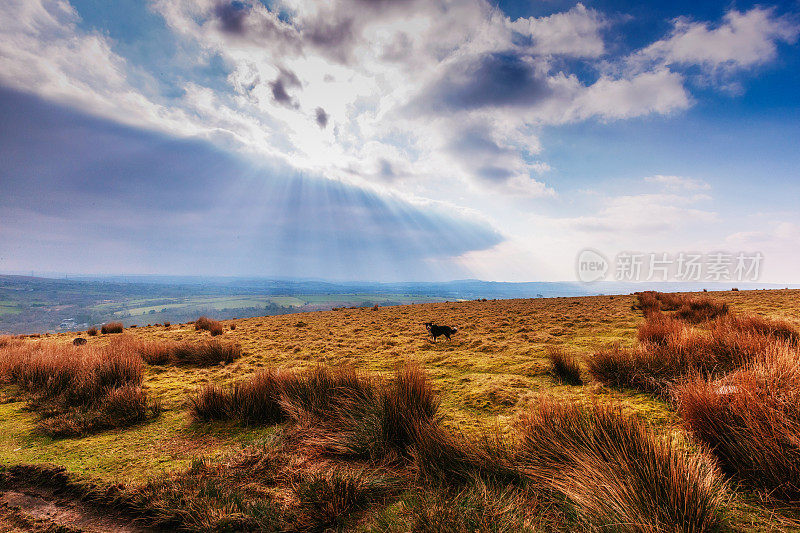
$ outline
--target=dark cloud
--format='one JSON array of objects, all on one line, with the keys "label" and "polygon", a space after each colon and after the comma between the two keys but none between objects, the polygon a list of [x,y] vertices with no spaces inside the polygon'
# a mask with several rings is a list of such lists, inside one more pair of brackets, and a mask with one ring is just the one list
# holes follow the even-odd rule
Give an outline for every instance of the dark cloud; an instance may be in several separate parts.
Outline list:
[{"label": "dark cloud", "polygon": [[322,129],[326,128],[329,120],[329,116],[322,107],[318,107],[315,111],[315,118],[317,123]]},{"label": "dark cloud", "polygon": [[506,180],[514,175],[513,171],[500,166],[488,165],[477,169],[475,173],[478,176],[489,181],[496,181],[501,182]]},{"label": "dark cloud", "polygon": [[291,107],[297,107],[297,104],[288,92],[287,87],[302,87],[299,78],[292,72],[281,68],[278,78],[272,82],[269,83],[274,100],[279,103]]},{"label": "dark cloud", "polygon": [[307,25],[303,32],[304,38],[328,57],[343,63],[349,62],[351,50],[356,40],[356,35],[354,31],[354,23],[352,18],[345,18],[334,22],[323,17]]},{"label": "dark cloud", "polygon": [[385,159],[380,159],[380,175],[383,179],[388,180],[392,180],[397,176],[394,170],[392,165],[389,161]]},{"label": "dark cloud", "polygon": [[537,74],[534,66],[516,53],[491,53],[450,67],[444,76],[428,90],[423,98],[423,106],[436,110],[456,111],[477,109],[487,107],[507,107],[532,105],[547,97],[551,92],[545,79]]},{"label": "dark cloud", "polygon": [[219,19],[222,28],[225,32],[240,35],[245,32],[245,27],[244,23],[250,11],[250,6],[243,2],[239,1],[218,3],[214,11],[215,16]]},{"label": "dark cloud", "polygon": [[284,167],[255,167],[204,142],[178,140],[94,118],[0,87],[0,270],[44,270],[78,272],[306,276],[349,279],[409,279],[443,274],[426,270],[431,258],[447,258],[490,247],[504,238],[485,222],[431,207],[422,208],[338,182],[303,175]]}]

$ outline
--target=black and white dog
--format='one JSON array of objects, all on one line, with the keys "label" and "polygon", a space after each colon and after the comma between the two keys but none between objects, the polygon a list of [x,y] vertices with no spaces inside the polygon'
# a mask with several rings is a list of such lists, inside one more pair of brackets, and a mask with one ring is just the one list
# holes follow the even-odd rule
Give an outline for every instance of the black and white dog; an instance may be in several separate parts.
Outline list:
[{"label": "black and white dog", "polygon": [[433,338],[435,343],[438,336],[444,335],[449,342],[451,339],[451,335],[455,334],[458,330],[455,328],[448,326],[441,326],[434,324],[431,322],[424,323],[425,327]]}]

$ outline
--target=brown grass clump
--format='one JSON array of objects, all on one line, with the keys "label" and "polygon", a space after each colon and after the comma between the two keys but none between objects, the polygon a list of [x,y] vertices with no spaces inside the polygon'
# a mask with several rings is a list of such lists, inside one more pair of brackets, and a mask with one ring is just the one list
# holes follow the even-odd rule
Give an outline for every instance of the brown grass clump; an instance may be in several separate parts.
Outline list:
[{"label": "brown grass clump", "polygon": [[223,363],[230,363],[242,356],[242,349],[238,344],[221,342],[217,340],[209,340],[201,343],[156,341],[135,343],[132,349],[136,351],[141,355],[145,362],[151,365],[164,365],[169,364],[205,367]]},{"label": "brown grass clump", "polygon": [[32,407],[41,411],[44,416],[38,428],[53,437],[76,436],[112,427],[123,427],[158,414],[161,407],[149,401],[141,388],[143,377],[143,364],[141,358],[123,341],[102,347],[92,346],[77,347],[42,341],[5,347],[0,354],[0,370],[4,380],[15,383],[30,395]]},{"label": "brown grass clump", "polygon": [[661,293],[653,291],[645,291],[637,294],[638,306],[646,317],[650,314],[664,311],[673,312],[673,316],[690,323],[696,324],[708,321],[728,314],[729,308],[727,303],[708,298],[682,294],[668,293]]},{"label": "brown grass clump", "polygon": [[101,326],[101,334],[111,334],[122,333],[124,329],[122,322],[111,322]]},{"label": "brown grass clump", "polygon": [[768,491],[775,496],[792,500],[800,499],[800,355],[787,344],[775,343],[767,353],[735,372],[718,380],[695,378],[676,387],[674,394],[679,412],[691,433],[701,442],[709,446],[718,458],[724,470],[748,484]]},{"label": "brown grass clump", "polygon": [[189,412],[192,418],[199,422],[204,422],[216,420],[228,420],[232,418],[231,395],[229,391],[225,388],[215,384],[208,384],[203,387],[194,395],[190,399],[190,405]]},{"label": "brown grass clump", "polygon": [[659,311],[648,314],[644,323],[638,329],[637,337],[640,342],[662,345],[666,345],[670,339],[680,335],[685,328],[685,324],[681,321]]},{"label": "brown grass clump", "polygon": [[97,336],[99,332],[97,328],[95,327],[90,327],[86,332],[88,336]]},{"label": "brown grass clump", "polygon": [[209,331],[212,336],[215,336],[223,334],[225,329],[222,323],[204,316],[198,318],[194,323],[196,331],[204,330]]},{"label": "brown grass clump", "polygon": [[772,319],[756,315],[746,315],[744,316],[728,316],[718,320],[718,327],[722,327],[746,333],[765,336],[774,338],[780,341],[786,341],[796,345],[800,342],[800,334],[793,324],[786,320]]},{"label": "brown grass clump", "polygon": [[706,375],[719,376],[738,368],[767,351],[774,341],[774,337],[764,335],[749,325],[749,320],[725,316],[706,323],[707,329],[696,328],[661,312],[651,312],[638,330],[639,347],[624,349],[617,346],[596,353],[588,362],[589,371],[594,378],[606,384],[617,387],[629,387],[668,397],[669,388],[683,379],[700,373]]},{"label": "brown grass clump", "polygon": [[583,382],[581,375],[580,363],[575,357],[567,354],[559,348],[554,346],[548,346],[547,350],[547,354],[552,366],[551,373],[559,382],[571,385],[581,385]]},{"label": "brown grass clump", "polygon": [[522,436],[518,461],[522,472],[567,497],[588,527],[621,531],[712,531],[720,528],[726,491],[713,466],[701,456],[685,454],[675,443],[655,435],[638,419],[623,415],[618,407],[595,404],[585,407],[546,400],[534,406],[523,419],[520,425]]},{"label": "brown grass clump", "polygon": [[328,454],[375,458],[408,456],[423,424],[438,423],[439,400],[422,368],[408,363],[396,373],[393,380],[385,381],[361,375],[349,367],[332,368],[320,366],[301,371],[264,370],[248,380],[237,383],[231,389],[208,384],[191,399],[190,415],[197,421],[228,419],[250,424],[270,424],[286,420],[291,420],[294,434],[309,446]]}]

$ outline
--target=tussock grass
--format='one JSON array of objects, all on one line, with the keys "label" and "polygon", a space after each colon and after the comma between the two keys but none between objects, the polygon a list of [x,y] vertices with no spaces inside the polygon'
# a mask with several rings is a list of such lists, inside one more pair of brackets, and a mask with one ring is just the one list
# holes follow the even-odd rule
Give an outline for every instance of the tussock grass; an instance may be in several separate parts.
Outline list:
[{"label": "tussock grass", "polygon": [[559,382],[571,385],[581,385],[583,382],[581,372],[580,364],[577,358],[564,352],[561,348],[554,346],[547,347],[547,354],[552,366],[551,373]]},{"label": "tussock grass", "polygon": [[144,372],[142,360],[124,341],[101,347],[95,346],[78,347],[45,341],[8,345],[0,350],[0,373],[5,380],[16,384],[30,395],[31,405],[44,415],[39,427],[44,433],[57,437],[76,436],[112,427],[122,427],[158,415],[161,406],[149,401],[141,387]]},{"label": "tussock grass", "polygon": [[775,496],[796,501],[800,498],[800,354],[788,344],[775,343],[769,351],[740,369],[718,380],[698,377],[676,386],[674,395],[678,410],[688,429],[699,441],[707,445],[719,459],[723,469],[749,485],[763,489]]},{"label": "tussock grass", "polygon": [[685,322],[660,312],[650,312],[638,331],[639,345],[632,348],[622,348],[617,345],[594,354],[588,361],[588,369],[593,378],[603,383],[619,388],[632,388],[668,397],[670,387],[681,381],[697,374],[717,377],[736,369],[769,350],[775,339],[752,326],[749,318],[739,318],[724,316],[705,323],[706,329],[691,326]]},{"label": "tussock grass", "polygon": [[146,363],[153,365],[164,365],[169,364],[205,367],[223,363],[230,363],[242,356],[242,350],[239,345],[231,342],[226,343],[215,340],[209,340],[204,342],[170,342],[166,341],[134,342],[132,349],[138,352]]},{"label": "tussock grass", "polygon": [[638,306],[645,316],[662,311],[672,312],[674,317],[690,323],[702,323],[728,314],[729,310],[728,304],[711,298],[691,295],[670,293],[662,293],[651,291],[645,291],[637,294]]},{"label": "tussock grass", "polygon": [[194,322],[196,332],[197,331],[206,330],[213,336],[215,336],[223,334],[225,330],[224,325],[220,321],[214,320],[204,316],[203,316],[199,318]]},{"label": "tussock grass", "polygon": [[722,525],[721,510],[725,503],[725,489],[712,463],[700,455],[688,455],[675,444],[654,434],[638,419],[623,415],[618,407],[598,404],[582,406],[545,400],[532,407],[519,425],[522,436],[518,461],[520,470],[533,479],[566,496],[589,527],[619,531],[714,531]]},{"label": "tussock grass", "polygon": [[101,326],[101,334],[115,334],[122,333],[124,329],[122,322],[110,322]]}]

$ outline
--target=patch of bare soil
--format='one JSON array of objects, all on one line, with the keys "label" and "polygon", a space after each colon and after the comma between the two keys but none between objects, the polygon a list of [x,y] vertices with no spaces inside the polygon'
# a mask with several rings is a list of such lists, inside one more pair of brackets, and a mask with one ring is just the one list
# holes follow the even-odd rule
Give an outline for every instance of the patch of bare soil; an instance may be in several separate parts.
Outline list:
[{"label": "patch of bare soil", "polygon": [[48,489],[31,486],[20,486],[0,492],[0,533],[23,531],[28,532],[52,532],[121,533],[144,533],[150,531],[111,511],[99,510],[72,497],[59,495]]}]

